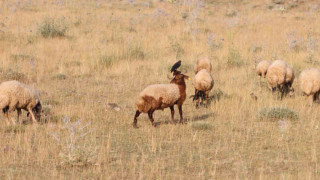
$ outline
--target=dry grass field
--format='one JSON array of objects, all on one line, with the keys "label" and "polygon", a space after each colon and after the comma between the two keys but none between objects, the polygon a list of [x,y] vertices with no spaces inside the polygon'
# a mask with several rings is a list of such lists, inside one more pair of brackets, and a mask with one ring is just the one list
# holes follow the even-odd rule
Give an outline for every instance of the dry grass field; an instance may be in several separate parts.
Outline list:
[{"label": "dry grass field", "polygon": [[[320,68],[319,42],[320,38],[320,2],[315,0],[164,0],[113,0],[0,0],[0,82],[15,79],[40,89],[44,113],[42,122],[37,125],[27,122],[26,112],[23,113],[25,124],[7,126],[3,115],[0,116],[0,179],[320,179],[320,159],[320,105],[307,106],[307,98],[300,94],[298,78],[294,81],[295,97],[286,97],[282,100],[268,90],[265,79],[260,87],[254,68],[256,62],[263,59],[270,60],[282,59],[292,66],[297,78],[302,70],[308,67]],[[157,128],[152,127],[147,115],[141,115],[138,120],[138,130],[132,127],[135,110],[135,101],[139,94],[148,84],[169,83],[172,76],[169,71],[176,60],[182,59],[181,71],[194,78],[193,65],[198,57],[209,57],[213,66],[212,74],[215,81],[209,106],[196,109],[191,98],[187,98],[182,108],[187,125],[170,124],[170,110],[155,111],[155,121],[160,124]],[[191,80],[187,82],[187,97],[194,93]],[[107,103],[116,103],[120,108],[120,112],[109,108]],[[257,102],[249,96],[252,92],[258,97]],[[175,121],[179,120],[178,110],[176,106]]]}]

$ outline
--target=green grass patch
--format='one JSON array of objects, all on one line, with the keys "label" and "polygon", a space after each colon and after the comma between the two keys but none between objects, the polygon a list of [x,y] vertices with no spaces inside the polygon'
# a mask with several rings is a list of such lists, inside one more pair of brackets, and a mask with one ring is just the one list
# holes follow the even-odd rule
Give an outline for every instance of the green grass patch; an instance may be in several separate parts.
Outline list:
[{"label": "green grass patch", "polygon": [[288,108],[274,107],[270,108],[265,108],[261,109],[258,115],[259,119],[264,120],[275,120],[284,119],[297,120],[299,117],[297,113],[295,111]]}]

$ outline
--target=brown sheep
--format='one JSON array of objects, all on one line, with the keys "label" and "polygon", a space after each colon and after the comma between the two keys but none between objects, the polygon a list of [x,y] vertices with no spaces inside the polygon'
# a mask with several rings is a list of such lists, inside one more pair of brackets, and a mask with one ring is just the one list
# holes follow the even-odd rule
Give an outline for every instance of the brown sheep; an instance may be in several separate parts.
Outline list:
[{"label": "brown sheep", "polygon": [[157,84],[151,85],[145,88],[140,94],[136,102],[136,112],[134,118],[133,127],[137,128],[137,120],[138,116],[142,113],[148,113],[149,118],[153,126],[157,126],[154,122],[153,115],[154,111],[158,110],[162,110],[170,106],[172,122],[174,122],[174,105],[177,104],[178,106],[180,117],[180,123],[184,123],[183,115],[182,110],[182,106],[186,98],[186,88],[185,79],[189,78],[188,76],[183,74],[179,71],[174,70],[174,76],[172,80],[171,80],[170,84]]}]

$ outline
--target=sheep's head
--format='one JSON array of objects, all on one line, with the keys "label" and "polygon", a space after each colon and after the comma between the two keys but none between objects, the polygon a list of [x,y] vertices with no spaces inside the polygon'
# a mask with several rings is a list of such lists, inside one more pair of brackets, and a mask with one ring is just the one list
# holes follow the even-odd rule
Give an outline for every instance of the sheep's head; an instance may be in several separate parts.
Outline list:
[{"label": "sheep's head", "polygon": [[173,74],[174,76],[170,83],[172,83],[176,84],[181,85],[185,84],[185,79],[189,79],[189,76],[183,74],[179,71],[175,71]]},{"label": "sheep's head", "polygon": [[[40,100],[32,110],[32,112],[34,115],[36,120],[39,121],[40,121],[41,116],[42,112],[42,106],[40,102]],[[28,111],[27,116],[29,116],[29,112]],[[30,117],[31,119],[31,116]]]}]

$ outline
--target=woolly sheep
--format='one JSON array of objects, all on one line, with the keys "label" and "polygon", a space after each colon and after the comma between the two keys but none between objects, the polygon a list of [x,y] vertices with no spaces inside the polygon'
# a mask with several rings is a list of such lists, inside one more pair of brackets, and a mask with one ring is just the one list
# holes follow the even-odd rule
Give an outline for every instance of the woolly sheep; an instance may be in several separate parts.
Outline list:
[{"label": "woolly sheep", "polygon": [[200,70],[205,69],[206,69],[210,74],[212,70],[212,66],[210,60],[207,58],[201,58],[197,59],[197,60],[194,66],[194,71],[196,75]]},{"label": "woolly sheep", "polygon": [[271,62],[266,60],[263,60],[259,62],[256,67],[256,72],[259,77],[260,77],[260,81],[261,81],[261,77],[264,78],[266,77],[268,67],[271,65]]},{"label": "woolly sheep", "polygon": [[[30,114],[33,121],[33,122],[37,123],[36,119],[40,119],[41,115],[42,106],[39,98],[39,94],[36,90],[29,86],[25,84],[21,83],[17,81],[7,81],[0,84],[0,109],[2,109],[6,117],[7,124],[9,124],[9,113],[17,109],[18,117],[18,121],[19,123],[19,118],[21,114],[21,109],[28,111],[28,115]],[[15,124],[15,120],[12,120],[13,124]]]},{"label": "woolly sheep", "polygon": [[193,101],[197,100],[196,105],[197,108],[199,104],[199,102],[200,98],[202,102],[208,99],[210,90],[212,89],[214,85],[214,81],[211,75],[206,69],[201,69],[196,75],[194,79],[193,84],[195,88],[195,93]]},{"label": "woolly sheep", "polygon": [[294,90],[292,86],[293,83],[295,78],[294,72],[292,68],[293,67],[287,66],[286,72],[285,85],[286,90],[292,92],[293,94]]},{"label": "woolly sheep", "polygon": [[274,92],[277,88],[280,90],[281,94],[281,99],[284,93],[284,92],[286,76],[287,64],[285,61],[280,60],[276,60],[270,65],[267,71],[266,77],[268,82],[268,87]]},{"label": "woolly sheep", "polygon": [[137,120],[138,116],[142,113],[148,113],[149,118],[153,126],[157,125],[154,123],[153,114],[155,110],[162,110],[170,106],[172,122],[174,122],[174,105],[177,104],[179,109],[180,119],[180,123],[184,123],[182,112],[182,106],[186,98],[186,88],[185,79],[189,78],[188,76],[183,74],[179,71],[174,71],[174,77],[169,84],[157,84],[151,85],[145,88],[140,94],[136,102],[136,113],[134,118],[133,127],[137,128]]},{"label": "woolly sheep", "polygon": [[301,91],[306,95],[309,97],[309,100],[311,106],[313,102],[318,100],[319,99],[320,85],[320,70],[319,70],[315,68],[311,68],[302,71],[299,77],[300,87]]}]

